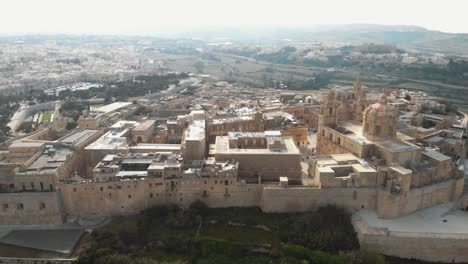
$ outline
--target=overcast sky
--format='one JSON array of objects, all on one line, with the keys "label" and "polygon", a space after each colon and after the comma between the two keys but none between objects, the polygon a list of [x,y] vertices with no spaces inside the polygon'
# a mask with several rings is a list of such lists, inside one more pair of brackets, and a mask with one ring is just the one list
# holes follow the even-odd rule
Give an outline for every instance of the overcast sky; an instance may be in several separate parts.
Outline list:
[{"label": "overcast sky", "polygon": [[366,23],[392,25],[415,25],[442,31],[468,33],[468,0],[301,0],[163,0],[19,0],[0,0],[0,34],[33,33],[114,34],[154,34],[217,27],[291,27],[330,24],[347,24]]}]

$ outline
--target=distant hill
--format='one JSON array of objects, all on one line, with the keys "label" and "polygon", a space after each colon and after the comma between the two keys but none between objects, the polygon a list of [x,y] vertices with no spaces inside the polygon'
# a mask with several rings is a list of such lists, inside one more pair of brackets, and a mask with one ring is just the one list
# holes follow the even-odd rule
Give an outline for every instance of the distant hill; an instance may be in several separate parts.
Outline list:
[{"label": "distant hill", "polygon": [[183,33],[175,34],[180,36],[198,38],[203,40],[216,42],[223,41],[241,42],[253,44],[269,43],[306,42],[314,41],[323,42],[348,42],[352,44],[371,43],[393,44],[405,49],[412,49],[420,51],[442,53],[463,56],[468,56],[468,34],[455,33],[451,33],[429,30],[421,27],[413,26],[393,26],[366,24],[352,24],[350,25],[327,25],[304,28],[285,28],[281,29],[261,28],[245,30],[236,28]]},{"label": "distant hill", "polygon": [[452,33],[430,30],[415,26],[396,26],[365,24],[352,24],[348,25],[326,25],[296,28],[222,28],[185,32],[176,32],[149,36],[107,35],[103,36],[95,35],[24,35],[20,36],[10,35],[0,35],[0,43],[24,42],[29,43],[42,43],[46,41],[54,41],[58,44],[65,45],[78,45],[86,43],[96,43],[112,45],[125,43],[130,44],[136,44],[146,41],[163,46],[173,47],[178,40],[182,39],[194,46],[204,46],[203,42],[212,43],[231,42],[243,44],[287,44],[293,42],[347,42],[351,44],[373,43],[380,44],[392,44],[400,48],[428,52],[441,53],[460,56],[468,56],[468,34]]}]

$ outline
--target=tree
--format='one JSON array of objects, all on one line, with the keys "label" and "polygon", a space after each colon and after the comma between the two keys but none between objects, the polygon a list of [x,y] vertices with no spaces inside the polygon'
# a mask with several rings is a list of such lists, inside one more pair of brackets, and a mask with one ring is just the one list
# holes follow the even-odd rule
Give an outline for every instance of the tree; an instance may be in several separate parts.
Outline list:
[{"label": "tree", "polygon": [[67,123],[65,128],[68,130],[71,130],[77,127],[78,125],[76,121],[71,121]]}]

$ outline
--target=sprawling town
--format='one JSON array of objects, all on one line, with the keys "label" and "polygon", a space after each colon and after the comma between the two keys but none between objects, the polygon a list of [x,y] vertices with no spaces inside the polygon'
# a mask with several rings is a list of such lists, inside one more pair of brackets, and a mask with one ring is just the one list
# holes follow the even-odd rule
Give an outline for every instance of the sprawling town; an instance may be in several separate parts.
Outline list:
[{"label": "sprawling town", "polygon": [[3,0],[1,6],[0,25],[0,264],[397,264],[468,263],[468,23],[464,23],[468,1],[342,0],[315,1],[295,0],[178,1],[116,0]]}]

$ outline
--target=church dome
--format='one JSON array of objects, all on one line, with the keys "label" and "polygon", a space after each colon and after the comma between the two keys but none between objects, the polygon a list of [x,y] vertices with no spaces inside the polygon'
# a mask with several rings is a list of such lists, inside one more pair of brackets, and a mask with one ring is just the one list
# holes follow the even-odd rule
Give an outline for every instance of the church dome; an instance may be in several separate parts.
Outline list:
[{"label": "church dome", "polygon": [[379,99],[378,103],[376,103],[370,106],[365,110],[364,114],[365,116],[370,115],[374,115],[384,117],[390,117],[392,118],[397,116],[398,115],[398,111],[393,107],[389,105],[388,106],[387,96],[384,94],[382,94]]},{"label": "church dome", "polygon": [[391,139],[396,136],[396,128],[398,116],[398,110],[388,104],[387,97],[385,94],[382,94],[379,99],[378,103],[376,103],[368,107],[364,112],[363,133],[365,137],[371,140],[381,141]]}]

